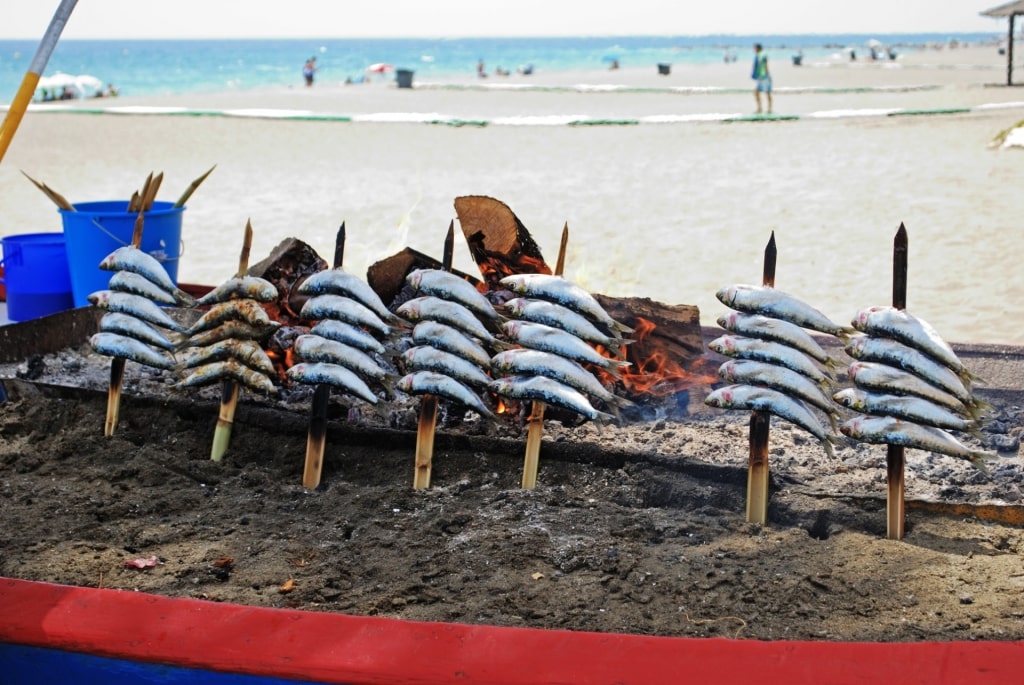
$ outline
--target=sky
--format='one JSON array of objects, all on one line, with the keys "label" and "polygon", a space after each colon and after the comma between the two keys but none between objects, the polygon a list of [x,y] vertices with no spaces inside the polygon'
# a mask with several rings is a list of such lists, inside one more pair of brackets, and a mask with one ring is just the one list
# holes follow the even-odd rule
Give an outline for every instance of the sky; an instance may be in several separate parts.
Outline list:
[{"label": "sky", "polygon": [[[983,17],[978,13],[1004,3],[998,0],[733,0],[724,3],[689,0],[629,0],[617,3],[598,0],[518,0],[498,3],[485,0],[306,0],[294,3],[277,0],[79,0],[61,36],[66,39],[129,38],[310,38],[518,36],[770,34],[856,33],[861,34],[953,32],[1006,32],[1008,20]],[[0,39],[40,39],[60,3],[56,0],[0,0]]]}]

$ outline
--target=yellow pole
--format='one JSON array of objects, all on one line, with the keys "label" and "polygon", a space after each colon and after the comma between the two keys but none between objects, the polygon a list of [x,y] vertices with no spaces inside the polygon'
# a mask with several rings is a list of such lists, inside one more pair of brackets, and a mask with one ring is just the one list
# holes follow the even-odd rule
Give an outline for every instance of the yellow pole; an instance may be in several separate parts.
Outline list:
[{"label": "yellow pole", "polygon": [[13,137],[34,94],[36,87],[62,31],[78,0],[62,0],[50,23],[33,60],[18,90],[9,107],[3,122],[0,126],[0,160],[1,162]]}]

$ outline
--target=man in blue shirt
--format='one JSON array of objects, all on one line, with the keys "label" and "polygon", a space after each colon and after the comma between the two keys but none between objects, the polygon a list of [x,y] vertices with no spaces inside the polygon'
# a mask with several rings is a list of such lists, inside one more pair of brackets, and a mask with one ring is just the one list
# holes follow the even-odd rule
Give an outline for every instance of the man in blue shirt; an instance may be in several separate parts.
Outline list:
[{"label": "man in blue shirt", "polygon": [[758,43],[754,45],[754,52],[755,52],[751,77],[756,81],[754,93],[757,106],[756,114],[762,113],[761,93],[765,92],[767,103],[767,113],[772,114],[772,80],[769,72],[767,55],[763,53],[762,45]]}]

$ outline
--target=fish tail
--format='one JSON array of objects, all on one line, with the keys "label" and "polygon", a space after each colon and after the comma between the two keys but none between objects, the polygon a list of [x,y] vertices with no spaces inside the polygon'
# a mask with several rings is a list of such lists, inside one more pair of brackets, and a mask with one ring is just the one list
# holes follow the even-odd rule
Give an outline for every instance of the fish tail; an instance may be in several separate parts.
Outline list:
[{"label": "fish tail", "polygon": [[991,478],[991,473],[988,467],[988,462],[994,458],[994,455],[979,451],[970,451],[970,460],[973,465],[988,478]]},{"label": "fish tail", "polygon": [[831,459],[835,459],[834,445],[840,445],[840,440],[836,436],[831,434],[826,436],[821,442],[824,449],[828,457]]},{"label": "fish tail", "polygon": [[965,368],[962,368],[955,372],[957,376],[966,386],[970,387],[970,385],[979,382],[986,383],[985,379]]},{"label": "fish tail", "polygon": [[599,422],[603,422],[620,421],[619,413],[613,414],[609,413],[595,410],[597,419]]},{"label": "fish tail", "polygon": [[614,330],[626,335],[631,335],[634,331],[634,329],[620,322],[612,320]]},{"label": "fish tail", "polygon": [[854,337],[858,335],[857,329],[852,327],[841,327],[834,335],[841,340],[844,344],[849,342]]},{"label": "fish tail", "polygon": [[823,364],[827,370],[831,373],[834,379],[837,372],[844,367],[844,363],[828,355],[823,363]]},{"label": "fish tail", "polygon": [[487,343],[495,350],[500,351],[504,351],[517,348],[518,346],[517,344],[505,341],[498,338],[494,338]]},{"label": "fish tail", "polygon": [[180,289],[175,289],[172,293],[175,303],[180,306],[190,308],[196,306],[196,298],[185,291]]},{"label": "fish tail", "polygon": [[391,398],[397,397],[395,384],[401,376],[389,374],[379,380],[379,384],[383,387]]}]

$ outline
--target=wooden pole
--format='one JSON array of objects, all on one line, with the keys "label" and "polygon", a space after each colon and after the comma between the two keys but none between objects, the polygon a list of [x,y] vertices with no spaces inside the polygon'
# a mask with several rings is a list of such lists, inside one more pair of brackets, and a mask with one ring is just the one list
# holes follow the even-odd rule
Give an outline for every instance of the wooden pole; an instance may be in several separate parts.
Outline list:
[{"label": "wooden pole", "polygon": [[214,165],[202,175],[193,181],[178,199],[172,207],[177,208],[184,206],[187,201],[199,186],[213,171],[217,167]]},{"label": "wooden pole", "polygon": [[[887,445],[887,539],[902,540],[905,533],[905,452],[904,446]],[[903,223],[901,223],[894,240],[893,263],[893,289],[892,294],[893,306],[901,310],[906,308],[908,261],[908,235]]]},{"label": "wooden pole", "polygon": [[[415,455],[413,488],[418,490],[429,487],[432,473],[432,459],[437,416],[438,400],[436,396],[427,394],[422,397],[417,434],[417,442]],[[442,259],[442,268],[449,273],[452,269],[454,243],[454,221],[451,221],[445,238]]]},{"label": "wooden pole", "polygon": [[33,97],[40,78],[67,22],[77,3],[77,0],[62,0],[51,20],[18,90],[11,101],[6,115],[0,127],[0,160],[2,160],[18,128],[26,110]]},{"label": "wooden pole", "polygon": [[[748,522],[766,526],[769,494],[769,455],[770,413],[761,411],[753,411],[751,417],[749,427],[749,452],[746,518]],[[777,256],[777,250],[773,231],[764,251],[763,286],[774,287]]]},{"label": "wooden pole", "polygon": [[[119,420],[119,414],[124,372],[126,361],[123,357],[114,357],[111,362],[110,377],[108,391],[108,397],[107,410],[104,428],[104,435],[108,437],[112,436],[116,430]],[[143,214],[139,212],[134,227],[131,245],[137,249],[141,246],[144,225],[144,219]]]},{"label": "wooden pole", "polygon": [[[330,386],[325,384],[318,384],[315,388],[311,408],[307,439],[307,444],[303,477],[303,486],[308,489],[315,489],[320,483],[326,443],[327,411],[330,394]],[[344,221],[337,232],[336,238],[333,267],[338,268],[342,266],[343,262],[346,233]]]},{"label": "wooden pole", "polygon": [[[211,450],[211,460],[220,461],[226,451],[230,441],[231,433],[239,395],[238,382],[231,380],[224,380],[222,387],[222,396],[219,413]],[[237,276],[241,277],[245,275],[248,265],[253,234],[251,220],[248,220],[245,229]]]},{"label": "wooden pole", "polygon": [[[539,454],[542,441],[545,404],[540,401],[533,401],[530,415],[528,419],[528,431],[521,487],[525,489],[533,489],[536,485],[537,476],[539,465]],[[563,226],[558,257],[555,269],[555,275],[561,276],[564,272],[564,266],[569,232],[567,223]]]},{"label": "wooden pole", "polygon": [[1011,13],[1009,17],[1009,27],[1007,53],[1008,53],[1007,76],[1007,86],[1012,86],[1013,60],[1013,56],[1015,20],[1016,14]]}]

